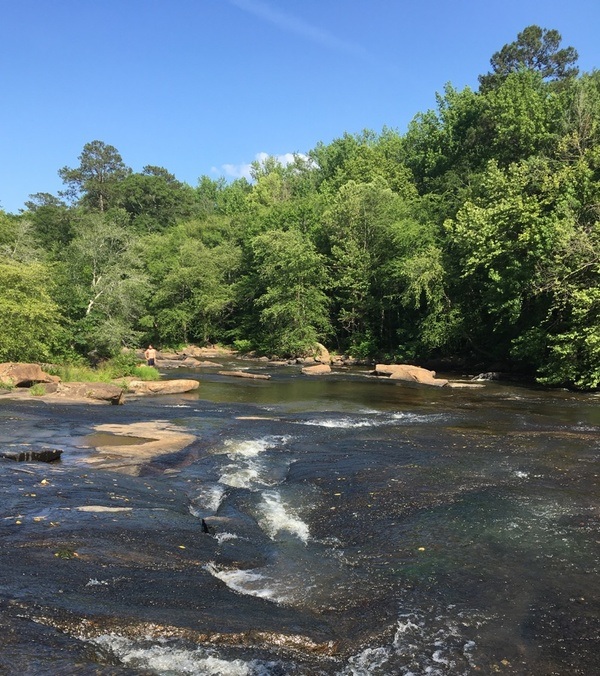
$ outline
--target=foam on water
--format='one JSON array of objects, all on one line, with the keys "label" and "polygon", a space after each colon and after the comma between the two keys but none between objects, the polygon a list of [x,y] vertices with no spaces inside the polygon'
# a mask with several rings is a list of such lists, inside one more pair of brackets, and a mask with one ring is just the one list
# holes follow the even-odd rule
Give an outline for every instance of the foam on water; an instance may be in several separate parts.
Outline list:
[{"label": "foam on water", "polygon": [[245,457],[254,457],[271,448],[284,445],[288,441],[288,437],[278,436],[268,436],[259,439],[227,440],[224,443],[228,457],[235,459],[240,456]]},{"label": "foam on water", "polygon": [[259,522],[264,531],[268,534],[271,539],[275,540],[278,534],[284,531],[288,532],[297,537],[305,543],[308,541],[310,535],[308,525],[302,521],[294,509],[283,501],[281,494],[277,491],[264,491],[262,494],[262,501],[259,506]]},{"label": "foam on water", "polygon": [[441,612],[431,608],[429,613],[417,611],[400,615],[391,642],[387,645],[367,648],[350,658],[346,666],[339,672],[337,676],[388,676],[393,673],[405,676],[414,676],[418,674],[426,674],[430,676],[468,676],[477,666],[474,661],[475,642],[466,635],[470,628],[479,626],[491,618],[485,618],[477,613],[457,612],[456,608],[450,606]]},{"label": "foam on water", "polygon": [[206,511],[216,512],[220,505],[226,492],[224,487],[219,484],[200,485],[197,493],[194,498],[194,505],[190,505],[190,511],[194,516],[199,517],[204,516]]},{"label": "foam on water", "polygon": [[446,414],[439,413],[429,414],[420,414],[404,412],[400,412],[392,414],[392,418],[395,423],[400,421],[408,423],[422,423],[436,421],[443,421],[449,419]]},{"label": "foam on water", "polygon": [[233,464],[228,465],[223,468],[223,472],[219,478],[220,483],[237,488],[251,488],[253,484],[257,483],[260,467],[254,463],[250,463],[246,466],[240,466]]},{"label": "foam on water", "polygon": [[223,544],[225,542],[236,539],[240,539],[240,538],[237,534],[226,532],[218,532],[220,533],[216,533],[215,537],[219,543],[219,544]]},{"label": "foam on water", "polygon": [[290,438],[278,436],[269,436],[260,439],[240,440],[227,440],[224,445],[227,450],[225,455],[232,461],[222,468],[219,482],[227,486],[250,489],[267,485],[272,485],[274,481],[271,475],[271,468],[267,468],[259,456],[271,449],[284,446]]},{"label": "foam on water", "polygon": [[418,423],[430,422],[434,420],[442,420],[446,417],[441,414],[418,414],[403,412],[388,414],[382,414],[376,411],[362,411],[370,417],[337,416],[330,418],[316,418],[303,421],[300,424],[311,426],[345,429],[376,427],[391,425],[395,425],[399,423],[413,424]]},{"label": "foam on water", "polygon": [[337,417],[339,418],[320,419],[316,419],[305,421],[301,424],[312,426],[315,426],[329,428],[342,428],[340,429],[351,428],[370,427],[385,424],[385,422],[367,419],[355,419],[347,417]]},{"label": "foam on water", "polygon": [[126,666],[137,669],[149,669],[166,676],[185,676],[189,675],[216,676],[266,676],[272,672],[276,662],[261,662],[257,660],[225,659],[214,651],[202,648],[186,649],[169,644],[165,641],[158,643],[147,641],[135,641],[113,634],[96,637],[91,642],[111,652]]},{"label": "foam on water", "polygon": [[287,595],[281,590],[277,589],[277,585],[269,578],[265,575],[254,570],[229,569],[219,568],[213,561],[204,566],[205,570],[223,582],[231,589],[239,593],[253,596],[279,603],[285,603],[288,599]]}]

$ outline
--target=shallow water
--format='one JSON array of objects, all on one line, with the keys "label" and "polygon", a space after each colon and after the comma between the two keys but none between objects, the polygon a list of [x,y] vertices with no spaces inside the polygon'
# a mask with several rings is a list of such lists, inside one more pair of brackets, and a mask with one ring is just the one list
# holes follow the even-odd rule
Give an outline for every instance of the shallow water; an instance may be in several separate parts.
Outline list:
[{"label": "shallow water", "polygon": [[[600,397],[487,383],[480,389],[432,389],[378,380],[359,372],[305,378],[294,368],[270,370],[271,381],[228,378],[205,372],[177,372],[175,377],[200,377],[199,393],[128,401],[123,407],[89,407],[0,400],[0,445],[63,448],[62,462],[52,465],[0,462],[2,534],[0,672],[31,674],[339,674],[600,674],[598,453],[600,446]],[[98,424],[166,420],[194,434],[197,440],[183,451],[156,458],[136,477],[91,468],[85,461],[95,452],[84,443]],[[201,518],[215,529],[214,535],[201,533]]]}]

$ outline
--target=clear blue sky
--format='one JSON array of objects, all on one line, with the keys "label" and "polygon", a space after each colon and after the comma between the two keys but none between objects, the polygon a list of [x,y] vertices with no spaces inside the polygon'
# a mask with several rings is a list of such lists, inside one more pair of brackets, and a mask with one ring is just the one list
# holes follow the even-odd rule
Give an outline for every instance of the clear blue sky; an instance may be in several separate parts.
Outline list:
[{"label": "clear blue sky", "polygon": [[572,45],[580,52],[579,67],[586,72],[600,66],[600,0],[428,0],[101,0],[0,0],[0,205],[6,212],[17,213],[31,192],[56,192],[63,187],[56,173],[61,166],[76,166],[84,143],[97,139],[117,147],[125,162],[138,172],[147,164],[162,166],[193,186],[202,174],[213,177],[238,175],[260,152],[274,155],[311,150],[320,141],[328,143],[343,134],[391,127],[403,133],[415,114],[435,107],[435,95],[450,81],[456,88],[477,87],[477,75],[488,72],[490,56],[531,23],[561,32],[564,46]]}]

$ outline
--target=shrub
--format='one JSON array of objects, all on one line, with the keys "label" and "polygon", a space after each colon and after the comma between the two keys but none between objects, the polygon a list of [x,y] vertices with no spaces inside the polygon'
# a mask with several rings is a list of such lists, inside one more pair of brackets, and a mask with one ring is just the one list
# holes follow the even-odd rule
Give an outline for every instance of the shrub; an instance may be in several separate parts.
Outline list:
[{"label": "shrub", "polygon": [[34,396],[41,396],[45,394],[46,394],[46,390],[43,384],[39,383],[35,383],[34,385],[29,388],[29,393]]}]

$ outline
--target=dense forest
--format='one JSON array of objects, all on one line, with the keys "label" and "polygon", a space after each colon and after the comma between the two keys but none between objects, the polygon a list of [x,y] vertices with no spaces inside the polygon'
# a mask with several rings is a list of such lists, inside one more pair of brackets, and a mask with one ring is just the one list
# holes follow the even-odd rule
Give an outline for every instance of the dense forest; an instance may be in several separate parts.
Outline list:
[{"label": "dense forest", "polygon": [[595,390],[600,384],[600,72],[579,73],[575,48],[562,48],[559,32],[530,25],[491,58],[491,72],[480,76],[478,90],[456,90],[450,83],[437,97],[437,109],[417,114],[403,135],[391,128],[343,135],[284,165],[273,158],[253,165],[252,181],[200,178],[196,187],[181,182],[165,168],[150,165],[134,173],[114,147],[98,140],[85,144],[76,166],[58,170],[65,187],[59,194],[33,193],[20,214],[0,213],[0,360],[69,361],[90,355],[111,356],[124,346],[226,343],[242,350],[284,357],[311,353],[318,340],[334,351],[354,356],[427,364],[435,361],[507,369],[529,374],[544,384]]}]

